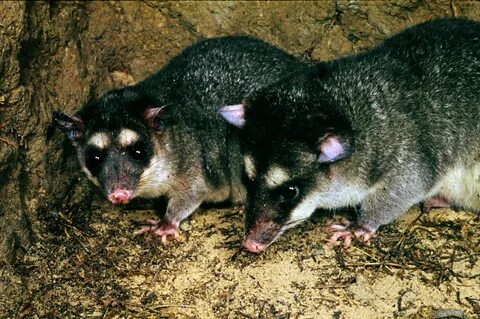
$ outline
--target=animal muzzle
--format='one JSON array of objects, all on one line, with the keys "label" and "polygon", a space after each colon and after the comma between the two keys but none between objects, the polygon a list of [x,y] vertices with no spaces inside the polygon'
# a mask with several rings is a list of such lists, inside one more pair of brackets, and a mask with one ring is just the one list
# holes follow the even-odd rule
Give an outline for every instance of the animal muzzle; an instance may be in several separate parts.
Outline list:
[{"label": "animal muzzle", "polygon": [[250,252],[255,253],[260,253],[264,251],[268,246],[274,242],[276,238],[280,235],[280,231],[281,227],[277,224],[272,221],[257,221],[252,229],[249,230],[243,242],[243,246]]},{"label": "animal muzzle", "polygon": [[113,190],[107,197],[110,202],[115,205],[121,204],[125,204],[129,202],[131,198],[132,192],[132,191],[124,189],[120,189],[116,188],[118,189]]}]

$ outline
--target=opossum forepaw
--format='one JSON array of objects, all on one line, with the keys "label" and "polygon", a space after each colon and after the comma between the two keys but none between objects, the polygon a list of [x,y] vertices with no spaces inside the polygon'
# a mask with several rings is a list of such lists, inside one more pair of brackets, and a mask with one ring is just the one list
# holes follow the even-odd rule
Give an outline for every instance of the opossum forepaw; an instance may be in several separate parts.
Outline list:
[{"label": "opossum forepaw", "polygon": [[365,242],[367,242],[372,238],[375,233],[375,231],[371,231],[361,227],[353,231],[355,237],[360,238]]},{"label": "opossum forepaw", "polygon": [[166,245],[168,241],[168,237],[173,237],[174,239],[178,239],[179,237],[178,230],[177,232],[177,227],[171,224],[165,224],[160,226],[154,231],[154,235],[160,237],[161,239],[162,244]]},{"label": "opossum forepaw", "polygon": [[148,220],[147,222],[150,226],[143,226],[138,230],[133,233],[137,235],[148,233],[152,233],[156,236],[161,238],[162,244],[166,244],[169,236],[178,239],[179,237],[178,230],[177,226],[173,223],[163,222],[159,222],[152,220]]},{"label": "opossum forepaw", "polygon": [[348,230],[343,230],[345,231],[337,231],[333,232],[331,236],[327,241],[327,246],[332,247],[333,247],[337,240],[341,239],[345,242],[343,244],[345,248],[349,247],[350,244],[352,240],[353,236],[352,232]]},{"label": "opossum forepaw", "polygon": [[376,231],[371,231],[365,228],[357,226],[353,227],[351,222],[344,218],[340,224],[330,224],[323,228],[325,232],[330,235],[329,239],[327,241],[327,245],[331,247],[340,239],[344,241],[343,245],[345,248],[349,247],[351,243],[353,238],[357,238],[361,239],[365,242],[367,242],[372,238]]}]

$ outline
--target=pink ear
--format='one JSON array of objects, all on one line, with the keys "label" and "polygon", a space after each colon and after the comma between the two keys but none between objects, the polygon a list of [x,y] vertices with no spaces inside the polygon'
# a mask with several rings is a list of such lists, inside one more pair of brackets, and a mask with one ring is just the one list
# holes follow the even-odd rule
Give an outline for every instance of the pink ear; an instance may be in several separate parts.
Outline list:
[{"label": "pink ear", "polygon": [[150,127],[154,129],[163,129],[164,124],[163,120],[165,116],[166,106],[161,106],[163,107],[150,108],[146,110],[143,114],[143,116],[145,120]]},{"label": "pink ear", "polygon": [[53,112],[52,118],[52,122],[54,126],[55,126],[66,135],[68,139],[74,141],[78,139],[82,136],[84,129],[84,125],[81,119],[77,116],[70,116],[64,113],[60,112]]},{"label": "pink ear", "polygon": [[337,161],[346,157],[351,153],[350,147],[348,141],[342,137],[337,135],[327,134],[319,140],[319,148],[320,154],[317,162],[324,163],[328,163],[332,162]]},{"label": "pink ear", "polygon": [[240,127],[244,127],[245,123],[245,109],[243,104],[235,104],[237,105],[222,106],[218,111],[221,116],[229,123],[235,126]]}]

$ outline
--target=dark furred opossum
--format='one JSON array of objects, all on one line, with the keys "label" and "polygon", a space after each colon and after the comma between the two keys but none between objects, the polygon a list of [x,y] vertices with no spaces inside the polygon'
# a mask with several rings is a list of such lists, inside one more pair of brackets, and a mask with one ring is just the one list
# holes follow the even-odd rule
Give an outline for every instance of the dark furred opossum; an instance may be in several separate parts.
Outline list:
[{"label": "dark furred opossum", "polygon": [[245,156],[246,170],[251,179],[246,208],[246,232],[245,247],[252,252],[261,252],[283,232],[309,217],[318,208],[330,209],[360,205],[358,220],[353,225],[331,225],[328,229],[332,234],[331,243],[342,237],[346,246],[354,236],[368,240],[378,227],[394,220],[415,204],[433,198],[445,198],[454,205],[480,211],[480,24],[460,19],[442,19],[417,25],[385,40],[383,44],[367,52],[319,64],[304,71],[300,71],[249,95],[242,105],[232,105],[220,110],[233,125],[244,126]]},{"label": "dark furred opossum", "polygon": [[218,202],[230,199],[234,203],[243,202],[245,194],[242,178],[243,162],[236,132],[222,120],[216,111],[222,105],[241,102],[246,94],[305,65],[283,51],[260,40],[244,36],[229,36],[201,41],[185,49],[157,73],[136,85],[110,91],[100,98],[85,106],[73,116],[54,112],[53,122],[76,146],[80,164],[90,180],[101,188],[112,204],[124,204],[136,197],[154,198],[164,196],[168,198],[167,212],[163,221],[141,229],[139,233],[151,231],[165,240],[168,235],[176,236],[179,223],[191,214],[203,202]]}]

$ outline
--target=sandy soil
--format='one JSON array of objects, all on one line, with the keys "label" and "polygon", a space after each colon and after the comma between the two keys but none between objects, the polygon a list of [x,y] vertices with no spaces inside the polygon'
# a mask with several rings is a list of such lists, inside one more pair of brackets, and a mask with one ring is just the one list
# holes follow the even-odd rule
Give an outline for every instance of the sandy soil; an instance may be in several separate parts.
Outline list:
[{"label": "sandy soil", "polygon": [[17,271],[4,267],[0,274],[0,317],[5,318],[309,318],[448,318],[480,318],[480,218],[475,214],[442,209],[423,216],[415,208],[398,223],[384,228],[369,245],[356,242],[351,248],[343,249],[340,245],[332,249],[324,247],[325,236],[321,229],[326,217],[320,215],[284,235],[263,254],[253,255],[240,249],[243,225],[242,209],[222,208],[202,209],[182,225],[182,239],[163,247],[156,238],[148,236],[135,237],[130,234],[145,220],[155,215],[151,210],[116,210],[103,204],[96,207],[88,226],[74,225],[67,212],[55,213],[54,222],[37,224],[54,226],[57,234],[45,230],[29,253],[28,259],[19,266]]}]

